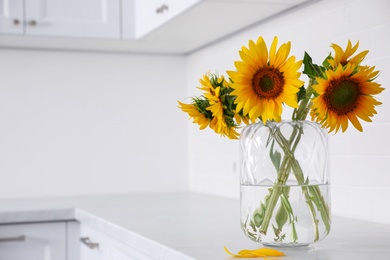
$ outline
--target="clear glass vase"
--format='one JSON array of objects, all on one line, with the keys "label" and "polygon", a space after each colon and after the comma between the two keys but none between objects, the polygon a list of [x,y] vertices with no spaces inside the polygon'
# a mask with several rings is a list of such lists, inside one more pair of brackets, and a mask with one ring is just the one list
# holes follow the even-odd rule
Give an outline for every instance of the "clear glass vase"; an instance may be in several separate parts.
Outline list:
[{"label": "clear glass vase", "polygon": [[323,239],[329,234],[331,225],[330,204],[330,192],[328,146],[327,132],[321,128],[319,124],[309,121],[284,121],[280,122],[269,122],[265,125],[261,122],[246,126],[243,130],[240,137],[241,205],[241,227],[248,238],[268,246],[305,246]]}]

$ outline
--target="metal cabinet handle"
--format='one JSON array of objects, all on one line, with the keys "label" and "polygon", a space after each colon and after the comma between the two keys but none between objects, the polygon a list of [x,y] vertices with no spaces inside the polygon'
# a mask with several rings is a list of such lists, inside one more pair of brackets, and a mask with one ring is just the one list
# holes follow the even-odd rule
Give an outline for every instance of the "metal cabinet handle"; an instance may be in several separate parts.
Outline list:
[{"label": "metal cabinet handle", "polygon": [[37,24],[36,20],[30,20],[28,23],[28,25],[33,26],[37,25]]},{"label": "metal cabinet handle", "polygon": [[159,14],[163,13],[164,11],[168,11],[168,5],[163,4],[162,6],[161,6],[156,9],[156,13]]},{"label": "metal cabinet handle", "polygon": [[92,242],[89,237],[81,237],[80,240],[82,243],[91,249],[99,248],[99,243]]},{"label": "metal cabinet handle", "polygon": [[14,19],[13,20],[13,24],[15,25],[19,25],[20,24],[20,20],[16,18]]},{"label": "metal cabinet handle", "polygon": [[0,238],[0,243],[3,242],[20,242],[18,241],[22,242],[26,240],[26,239],[25,235],[20,235],[22,236],[10,237]]}]

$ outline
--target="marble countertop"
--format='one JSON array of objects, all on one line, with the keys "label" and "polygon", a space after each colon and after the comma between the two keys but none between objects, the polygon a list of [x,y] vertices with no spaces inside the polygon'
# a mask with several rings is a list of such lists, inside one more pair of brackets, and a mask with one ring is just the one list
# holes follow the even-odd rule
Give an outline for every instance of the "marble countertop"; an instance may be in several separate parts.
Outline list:
[{"label": "marble countertop", "polygon": [[[245,237],[240,228],[239,217],[239,200],[193,193],[163,193],[161,194],[136,194],[40,199],[10,200],[0,200],[0,224],[73,220],[92,227],[130,246],[135,246],[141,250],[148,251],[152,258],[161,259],[214,259],[232,259],[224,252],[223,247],[227,246],[233,253],[245,248],[254,249],[262,246]],[[286,254],[285,260],[300,259],[388,259],[390,255],[390,225],[380,224],[334,216],[330,235],[324,240],[305,248],[295,249],[282,249]]]}]

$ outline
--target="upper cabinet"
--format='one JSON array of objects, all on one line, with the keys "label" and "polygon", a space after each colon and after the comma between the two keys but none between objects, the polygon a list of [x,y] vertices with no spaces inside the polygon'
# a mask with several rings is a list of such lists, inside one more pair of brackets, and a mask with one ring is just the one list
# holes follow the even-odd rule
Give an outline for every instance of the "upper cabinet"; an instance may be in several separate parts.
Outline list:
[{"label": "upper cabinet", "polygon": [[0,47],[54,49],[154,53],[177,54],[186,54],[271,17],[309,2],[315,2],[319,0],[0,0]]},{"label": "upper cabinet", "polygon": [[[139,39],[143,37],[161,26],[192,7],[202,0],[148,0],[146,1],[122,0],[123,6],[122,10],[123,24],[123,39]],[[131,13],[134,15],[129,15]]]},{"label": "upper cabinet", "polygon": [[116,39],[120,39],[120,0],[0,0],[0,33],[33,36],[50,36],[71,37]]},{"label": "upper cabinet", "polygon": [[24,7],[23,0],[0,0],[0,33],[13,34],[24,34]]},{"label": "upper cabinet", "polygon": [[168,0],[164,1],[158,0],[152,0],[150,1],[135,1],[135,24],[136,38],[140,38],[164,24],[178,15],[184,12],[198,2],[201,0]]}]

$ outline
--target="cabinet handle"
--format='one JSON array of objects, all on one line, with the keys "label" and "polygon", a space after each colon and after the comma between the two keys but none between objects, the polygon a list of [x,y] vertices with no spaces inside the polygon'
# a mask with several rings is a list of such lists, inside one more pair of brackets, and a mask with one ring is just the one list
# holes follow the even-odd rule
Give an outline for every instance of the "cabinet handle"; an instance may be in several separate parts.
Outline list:
[{"label": "cabinet handle", "polygon": [[164,11],[168,11],[168,5],[163,4],[162,6],[161,6],[156,9],[156,13],[159,14],[163,13]]},{"label": "cabinet handle", "polygon": [[28,25],[33,26],[37,25],[37,24],[36,20],[30,20],[28,23]]},{"label": "cabinet handle", "polygon": [[19,25],[20,24],[20,20],[16,18],[14,19],[13,20],[13,24],[15,25]]},{"label": "cabinet handle", "polygon": [[99,248],[99,243],[95,243],[91,241],[89,237],[81,237],[80,240],[81,242],[91,249]]},{"label": "cabinet handle", "polygon": [[3,242],[10,242],[25,241],[26,237],[24,235],[20,235],[22,236],[10,237],[0,238],[0,243]]}]

